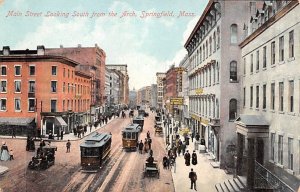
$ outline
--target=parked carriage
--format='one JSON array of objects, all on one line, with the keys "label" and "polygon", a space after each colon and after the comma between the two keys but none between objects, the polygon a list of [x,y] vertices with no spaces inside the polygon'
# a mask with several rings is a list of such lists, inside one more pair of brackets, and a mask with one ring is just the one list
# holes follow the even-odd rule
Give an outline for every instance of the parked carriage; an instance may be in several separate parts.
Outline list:
[{"label": "parked carriage", "polygon": [[144,166],[144,170],[143,175],[145,179],[146,175],[148,177],[155,177],[159,178],[160,174],[159,165],[158,167],[158,162],[156,161],[152,162],[154,163],[150,163],[146,162]]},{"label": "parked carriage", "polygon": [[138,124],[129,124],[127,127],[126,126],[122,132],[122,145],[123,149],[128,150],[137,150],[138,143],[139,139],[139,135],[141,128],[142,127]]},{"label": "parked carriage", "polygon": [[43,170],[48,168],[53,165],[54,165],[55,161],[55,151],[57,151],[57,147],[55,146],[43,146],[42,148],[38,148],[36,154],[29,163],[28,166],[29,169],[39,170]]},{"label": "parked carriage", "polygon": [[141,130],[140,130],[142,133],[144,124],[144,120],[143,116],[138,116],[134,118],[133,119],[133,124],[139,124],[141,126]]},{"label": "parked carriage", "polygon": [[112,135],[109,133],[101,133],[95,132],[88,136],[86,140],[80,145],[81,157],[81,165],[83,170],[87,171],[94,172],[98,171],[109,154],[111,149],[111,145]]}]

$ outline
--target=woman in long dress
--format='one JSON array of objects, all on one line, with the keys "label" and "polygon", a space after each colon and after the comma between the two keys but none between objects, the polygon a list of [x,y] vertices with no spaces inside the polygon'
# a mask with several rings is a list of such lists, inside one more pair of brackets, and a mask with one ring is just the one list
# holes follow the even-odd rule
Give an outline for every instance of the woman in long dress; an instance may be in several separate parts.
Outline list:
[{"label": "woman in long dress", "polygon": [[10,157],[8,150],[8,147],[7,147],[5,142],[4,142],[1,148],[1,158],[0,156],[1,161],[7,161],[11,158]]}]

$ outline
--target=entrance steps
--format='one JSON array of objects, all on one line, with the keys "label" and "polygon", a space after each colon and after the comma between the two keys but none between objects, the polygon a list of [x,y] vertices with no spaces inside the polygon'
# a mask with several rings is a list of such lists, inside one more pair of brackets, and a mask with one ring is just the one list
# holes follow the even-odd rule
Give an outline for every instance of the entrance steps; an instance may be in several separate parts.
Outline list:
[{"label": "entrance steps", "polygon": [[216,184],[215,187],[217,191],[218,192],[242,192],[247,191],[246,186],[246,178],[244,177],[238,176],[238,177],[224,181],[224,182]]}]

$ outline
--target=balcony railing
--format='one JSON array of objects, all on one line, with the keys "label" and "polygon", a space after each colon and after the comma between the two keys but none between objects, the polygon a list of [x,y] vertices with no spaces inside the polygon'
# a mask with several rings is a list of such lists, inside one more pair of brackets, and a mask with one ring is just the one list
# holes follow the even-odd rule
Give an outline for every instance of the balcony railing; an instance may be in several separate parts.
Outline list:
[{"label": "balcony railing", "polygon": [[294,192],[294,190],[272,173],[260,164],[259,163],[255,161],[255,186],[256,188],[265,189],[270,189],[270,188],[277,192]]}]

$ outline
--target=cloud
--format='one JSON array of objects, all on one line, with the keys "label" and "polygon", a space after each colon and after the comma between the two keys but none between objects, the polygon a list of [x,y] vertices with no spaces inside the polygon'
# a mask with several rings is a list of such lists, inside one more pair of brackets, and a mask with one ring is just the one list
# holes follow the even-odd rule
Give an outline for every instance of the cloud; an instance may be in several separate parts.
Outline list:
[{"label": "cloud", "polygon": [[198,17],[194,17],[187,25],[187,27],[183,34],[183,38],[181,42],[181,45],[183,45],[183,47],[189,37],[195,26],[196,26],[197,22],[200,18],[200,16],[196,16]]}]

